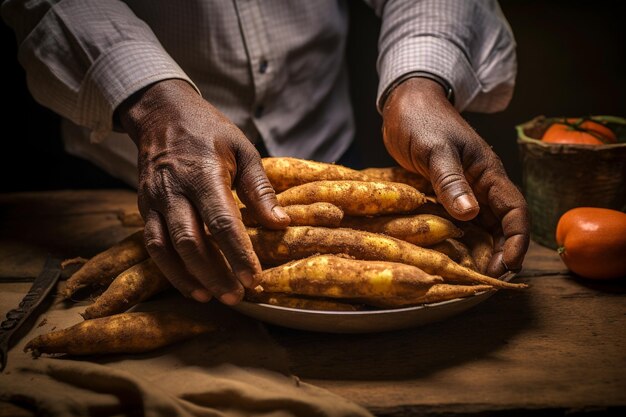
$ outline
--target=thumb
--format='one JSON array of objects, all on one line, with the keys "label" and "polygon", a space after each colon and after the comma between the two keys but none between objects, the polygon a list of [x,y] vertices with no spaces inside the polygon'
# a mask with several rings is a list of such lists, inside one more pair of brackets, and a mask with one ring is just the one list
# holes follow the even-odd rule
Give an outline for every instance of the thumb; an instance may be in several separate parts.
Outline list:
[{"label": "thumb", "polygon": [[[238,181],[235,183],[238,196],[248,209],[254,218],[263,226],[272,229],[282,229],[288,226],[290,222],[290,218],[284,210],[278,203],[275,192],[268,179],[262,165],[261,160],[258,154],[252,155],[239,165],[239,170]],[[256,153],[255,148],[251,151]]]},{"label": "thumb", "polygon": [[447,148],[431,155],[430,170],[429,174],[433,188],[439,200],[450,214],[455,218],[462,221],[468,221],[476,217],[479,211],[479,205],[473,192],[471,187],[467,181],[460,161],[458,155],[452,149]]}]

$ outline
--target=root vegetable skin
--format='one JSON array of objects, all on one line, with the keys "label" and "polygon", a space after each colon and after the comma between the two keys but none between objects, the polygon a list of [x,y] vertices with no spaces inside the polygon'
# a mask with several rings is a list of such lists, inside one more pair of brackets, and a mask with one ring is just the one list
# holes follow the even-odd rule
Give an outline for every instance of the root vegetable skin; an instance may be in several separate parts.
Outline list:
[{"label": "root vegetable skin", "polygon": [[268,178],[274,189],[278,193],[299,185],[311,182],[325,180],[348,180],[367,181],[371,179],[369,176],[361,172],[339,165],[301,159],[285,157],[270,157],[262,159],[262,163]]},{"label": "root vegetable skin", "polygon": [[254,248],[262,263],[275,264],[319,254],[343,253],[360,260],[378,260],[402,263],[415,266],[430,274],[442,276],[446,282],[465,284],[486,284],[498,288],[522,289],[528,286],[520,283],[510,283],[486,276],[457,264],[445,255],[433,250],[422,248],[407,242],[387,236],[358,230],[340,228],[336,228],[304,227],[289,227],[281,231],[276,231],[261,229],[247,229]]},{"label": "root vegetable skin", "polygon": [[183,315],[170,312],[158,312],[145,312],[125,313],[97,319],[84,321],[68,328],[39,336],[28,342],[23,351],[31,351],[37,356],[43,353],[51,354],[90,355],[98,355],[118,353],[139,353],[149,351],[187,339],[216,329],[211,324],[195,321]]},{"label": "root vegetable skin", "polygon": [[312,204],[318,202],[325,202],[333,204],[342,209],[345,214],[359,216],[377,215],[410,212],[426,202],[425,195],[414,188],[405,184],[375,181],[316,181],[291,188],[277,195],[278,201],[282,206],[298,204]]},{"label": "root vegetable skin", "polygon": [[91,319],[103,317],[121,313],[141,302],[146,300],[158,293],[172,286],[150,258],[138,264],[119,274],[105,292],[100,295],[92,305],[88,307],[82,315],[86,319]]},{"label": "root vegetable skin", "polygon": [[359,306],[345,302],[316,298],[306,298],[301,296],[289,295],[277,293],[269,293],[261,290],[252,294],[247,293],[246,297],[248,301],[267,304],[284,307],[298,309],[322,311],[360,311]]},{"label": "root vegetable skin", "polygon": [[443,205],[440,204],[433,200],[433,198],[427,195],[426,199],[427,199],[426,203],[421,206],[414,211],[415,214],[429,214],[438,216],[448,220],[456,224],[459,223],[463,223],[458,221],[447,212]]},{"label": "root vegetable skin", "polygon": [[494,247],[494,243],[493,236],[485,230],[471,223],[467,223],[462,225],[464,232],[464,236],[459,240],[467,246],[479,272],[484,274],[487,270],[489,264],[493,255]]},{"label": "root vegetable skin", "polygon": [[451,238],[449,238],[430,247],[430,248],[446,255],[459,264],[475,271],[479,271],[476,263],[471,255],[467,246],[460,242]]},{"label": "root vegetable skin", "polygon": [[142,217],[138,211],[119,211],[117,216],[121,223],[125,227],[143,227],[145,224]]},{"label": "root vegetable skin", "polygon": [[438,216],[427,214],[419,214],[417,215],[406,215],[384,216],[371,218],[353,217],[345,217],[341,224],[342,227],[361,230],[388,235],[414,244],[420,246],[430,246],[440,242],[448,238],[463,236],[463,231],[448,220]]},{"label": "root vegetable skin", "polygon": [[423,295],[433,284],[444,282],[441,277],[429,275],[415,266],[391,262],[358,260],[332,255],[317,255],[302,259],[293,261],[262,272],[260,284],[265,291],[292,294],[346,299],[350,298],[371,297],[407,297]]},{"label": "root vegetable skin", "polygon": [[[290,225],[295,226],[311,226],[338,227],[343,217],[343,211],[338,207],[332,204],[320,202],[307,205],[291,205],[283,207],[285,211],[291,220]],[[257,226],[258,224],[246,208],[242,208],[241,211],[243,223],[247,226]]]},{"label": "root vegetable skin", "polygon": [[66,281],[65,287],[62,293],[64,298],[69,298],[80,289],[91,286],[104,285],[109,285],[115,277],[130,267],[146,259],[148,255],[144,245],[143,236],[143,229],[131,235],[103,252],[96,255],[88,261]]},{"label": "root vegetable skin", "polygon": [[436,284],[429,289],[425,294],[419,297],[411,298],[405,297],[375,298],[361,299],[366,304],[380,308],[399,308],[412,306],[421,304],[425,304],[441,302],[459,298],[464,298],[476,295],[478,293],[495,289],[489,285],[462,285]]},{"label": "root vegetable skin", "polygon": [[429,180],[418,174],[409,171],[401,167],[397,166],[398,167],[371,168],[367,168],[360,171],[360,172],[365,174],[374,180],[403,183],[409,185],[424,193],[429,193],[433,190]]}]

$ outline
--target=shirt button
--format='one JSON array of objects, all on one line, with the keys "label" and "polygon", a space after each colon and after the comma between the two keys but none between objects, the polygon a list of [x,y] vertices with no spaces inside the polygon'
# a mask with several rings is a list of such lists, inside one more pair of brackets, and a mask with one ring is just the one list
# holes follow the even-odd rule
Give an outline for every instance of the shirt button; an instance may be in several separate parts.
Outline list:
[{"label": "shirt button", "polygon": [[266,73],[266,72],[268,68],[268,61],[264,59],[260,61],[259,66],[259,72],[262,74]]},{"label": "shirt button", "polygon": [[260,118],[263,114],[264,108],[262,105],[258,105],[260,106],[257,106],[254,112],[254,117],[256,118]]}]

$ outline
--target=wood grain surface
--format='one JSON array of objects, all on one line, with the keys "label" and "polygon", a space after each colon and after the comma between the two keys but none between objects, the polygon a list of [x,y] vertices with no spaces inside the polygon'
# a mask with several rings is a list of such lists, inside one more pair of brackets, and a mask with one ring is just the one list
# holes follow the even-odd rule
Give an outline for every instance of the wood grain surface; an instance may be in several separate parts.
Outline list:
[{"label": "wood grain surface", "polygon": [[[468,312],[445,321],[407,330],[375,334],[345,335],[305,332],[267,325],[268,333],[287,351],[292,372],[301,379],[332,391],[365,406],[380,416],[506,415],[618,415],[626,410],[626,281],[605,283],[585,281],[569,275],[554,251],[532,243],[522,271],[513,281],[531,284],[530,289],[523,291],[501,291]],[[136,194],[123,190],[4,194],[0,196],[0,291],[4,282],[37,275],[48,253],[61,257],[92,256],[137,229],[122,226],[116,213],[135,209]],[[0,415],[12,415],[9,408],[0,406]]]}]

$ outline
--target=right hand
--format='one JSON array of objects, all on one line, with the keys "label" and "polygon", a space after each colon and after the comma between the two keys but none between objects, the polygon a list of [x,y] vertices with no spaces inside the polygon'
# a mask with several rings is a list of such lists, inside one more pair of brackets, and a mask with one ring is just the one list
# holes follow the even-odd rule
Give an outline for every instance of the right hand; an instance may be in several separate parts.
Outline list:
[{"label": "right hand", "polygon": [[520,270],[530,242],[530,225],[527,204],[521,192],[508,177],[500,159],[490,147],[470,126],[449,101],[440,85],[430,79],[415,77],[400,84],[392,91],[384,105],[383,114],[383,137],[386,148],[398,163],[406,169],[420,174],[429,179],[438,198],[449,214],[460,221],[468,221],[477,218],[481,224],[494,233],[495,241],[494,253],[487,269],[487,275],[498,277],[507,272]]},{"label": "right hand", "polygon": [[[244,292],[243,287],[253,288],[257,283],[261,267],[241,219],[239,210],[231,191],[233,187],[261,225],[274,229],[286,228],[290,220],[278,202],[261,164],[259,153],[241,131],[220,112],[205,100],[186,81],[173,79],[156,83],[132,96],[119,106],[117,111],[122,126],[137,145],[139,153],[138,168],[139,172],[138,205],[145,222],[145,240],[148,252],[156,264],[180,292],[202,302],[208,301],[213,295],[225,304],[235,304],[241,300]],[[230,266],[234,275],[216,273],[215,262],[217,252],[205,234],[204,224]]]}]

